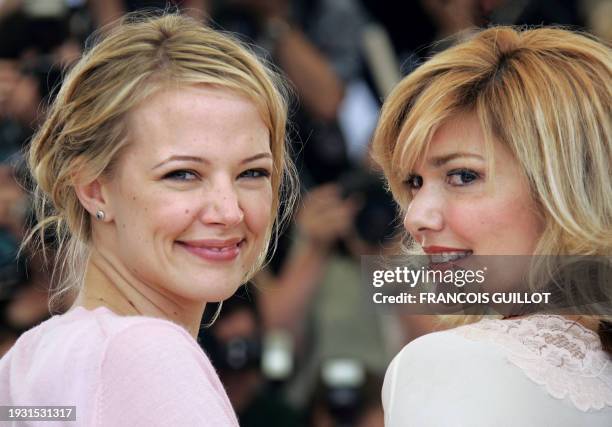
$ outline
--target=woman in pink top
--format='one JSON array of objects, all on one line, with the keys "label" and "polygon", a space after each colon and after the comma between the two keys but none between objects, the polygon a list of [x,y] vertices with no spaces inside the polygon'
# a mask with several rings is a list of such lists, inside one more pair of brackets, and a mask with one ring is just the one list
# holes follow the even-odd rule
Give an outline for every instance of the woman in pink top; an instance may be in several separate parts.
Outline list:
[{"label": "woman in pink top", "polygon": [[[67,76],[43,126],[34,137],[28,157],[34,182],[38,224],[32,235],[42,251],[50,229],[55,237],[58,256],[55,271],[59,281],[51,303],[75,297],[72,308],[25,333],[0,362],[0,405],[70,406],[76,423],[51,413],[58,421],[40,425],[101,426],[214,426],[237,425],[236,417],[216,373],[195,340],[206,303],[225,300],[262,265],[271,237],[283,219],[277,216],[280,193],[296,194],[288,189],[296,182],[285,149],[286,103],[280,79],[236,41],[182,16],[170,15],[157,18],[131,18],[113,29],[106,37],[89,50]],[[29,411],[30,420],[18,425],[37,425],[41,412]],[[0,416],[14,418],[15,411]]]}]

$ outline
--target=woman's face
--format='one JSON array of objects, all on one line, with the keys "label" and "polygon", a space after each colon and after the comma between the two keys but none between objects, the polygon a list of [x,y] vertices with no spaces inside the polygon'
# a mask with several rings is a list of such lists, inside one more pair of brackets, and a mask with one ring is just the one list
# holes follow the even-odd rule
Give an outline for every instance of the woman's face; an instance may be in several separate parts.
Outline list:
[{"label": "woman's face", "polygon": [[509,150],[496,141],[493,148],[495,175],[491,176],[487,172],[488,161],[483,133],[475,114],[465,114],[448,121],[436,132],[423,159],[409,175],[405,184],[406,190],[411,192],[412,200],[407,209],[404,220],[405,228],[428,254],[479,255],[531,255],[543,230],[543,223],[530,196],[527,181],[516,160]]},{"label": "woman's face", "polygon": [[132,111],[128,118],[128,146],[121,156],[112,178],[106,185],[106,197],[116,230],[111,246],[130,276],[171,297],[178,297],[192,301],[218,301],[229,297],[242,282],[261,252],[272,220],[273,191],[270,177],[273,165],[269,133],[253,102],[228,90],[205,86],[161,90]]}]

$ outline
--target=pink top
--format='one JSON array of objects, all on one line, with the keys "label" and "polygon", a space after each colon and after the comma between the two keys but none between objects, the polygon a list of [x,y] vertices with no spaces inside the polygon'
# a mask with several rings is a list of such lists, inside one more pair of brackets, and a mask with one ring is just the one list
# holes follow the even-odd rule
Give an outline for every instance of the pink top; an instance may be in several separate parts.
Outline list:
[{"label": "pink top", "polygon": [[167,320],[138,316],[119,316],[103,306],[91,311],[77,307],[62,315],[55,316],[23,334],[12,348],[0,361],[0,405],[76,406],[76,421],[30,423],[21,425],[67,426],[237,426],[238,422],[225,391],[210,361],[194,339],[181,327]]}]

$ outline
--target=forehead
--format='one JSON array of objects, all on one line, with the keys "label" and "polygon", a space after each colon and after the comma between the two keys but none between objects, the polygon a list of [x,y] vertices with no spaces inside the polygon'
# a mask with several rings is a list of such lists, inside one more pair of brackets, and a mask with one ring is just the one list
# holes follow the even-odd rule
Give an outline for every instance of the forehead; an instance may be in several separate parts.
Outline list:
[{"label": "forehead", "polygon": [[437,130],[434,134],[425,151],[425,157],[435,157],[444,155],[455,152],[465,152],[484,155],[486,148],[484,134],[480,124],[475,114],[466,114],[453,117],[444,122]]},{"label": "forehead", "polygon": [[444,120],[441,125],[437,127],[430,139],[423,138],[419,140],[406,141],[398,158],[401,171],[400,178],[407,173],[413,173],[425,167],[437,167],[454,158],[468,158],[478,161],[485,161],[488,168],[496,168],[495,164],[502,162],[514,162],[514,157],[510,151],[494,138],[490,142],[485,138],[485,134],[476,113],[461,113]]},{"label": "forehead", "polygon": [[161,157],[176,154],[189,154],[222,159],[245,151],[270,152],[269,132],[262,120],[256,105],[249,99],[228,89],[207,85],[192,86],[160,89],[131,111],[127,117],[127,127],[131,150],[145,156]]}]

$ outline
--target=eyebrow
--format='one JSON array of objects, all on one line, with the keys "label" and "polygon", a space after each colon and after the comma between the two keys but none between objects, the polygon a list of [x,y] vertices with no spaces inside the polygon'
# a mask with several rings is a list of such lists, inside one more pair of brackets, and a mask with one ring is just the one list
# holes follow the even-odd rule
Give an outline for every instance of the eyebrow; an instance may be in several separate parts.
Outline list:
[{"label": "eyebrow", "polygon": [[[210,164],[209,160],[202,157],[185,155],[173,155],[154,166],[152,169],[156,169],[161,166],[167,163],[174,161],[190,161],[199,163]],[[247,158],[241,161],[240,164],[244,164],[248,163],[264,158],[272,158],[271,154],[267,152],[262,152]]]},{"label": "eyebrow", "polygon": [[481,156],[477,154],[473,153],[461,152],[454,153],[448,154],[447,155],[432,157],[427,162],[436,167],[440,167],[449,162],[458,158],[462,158],[466,157],[479,159],[484,161],[485,159]]}]

